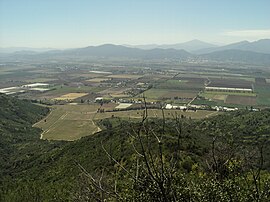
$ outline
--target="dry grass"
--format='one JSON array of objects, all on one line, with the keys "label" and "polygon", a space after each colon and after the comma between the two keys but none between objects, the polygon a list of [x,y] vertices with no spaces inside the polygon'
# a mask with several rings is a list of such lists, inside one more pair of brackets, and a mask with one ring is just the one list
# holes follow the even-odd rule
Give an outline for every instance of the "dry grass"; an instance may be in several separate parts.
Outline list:
[{"label": "dry grass", "polygon": [[54,99],[58,100],[73,100],[78,98],[81,97],[88,95],[88,93],[70,93],[63,95]]},{"label": "dry grass", "polygon": [[130,90],[130,88],[110,88],[99,92],[102,96],[107,97],[113,97],[117,98],[126,97],[130,97],[123,92]]},{"label": "dry grass", "polygon": [[[118,117],[129,119],[138,119],[138,120],[142,118],[143,110],[116,111],[113,112],[97,113],[97,109],[100,108],[100,104],[83,105],[77,104],[79,105],[56,105],[51,108],[52,110],[50,114],[42,120],[33,126],[38,127],[43,130],[42,137],[43,139],[58,140],[68,140],[70,141],[78,139],[85,136],[93,134],[101,130],[94,122],[105,118],[109,118],[113,116]],[[176,114],[181,115],[181,114],[189,118],[199,119],[218,114],[217,112],[207,111],[196,111],[198,112],[190,111],[185,112],[178,110],[165,110],[165,118],[173,118]],[[162,111],[155,109],[149,109],[148,111],[149,117],[162,117]],[[106,110],[113,110],[118,104],[109,103],[104,105],[103,103],[102,108]]]},{"label": "dry grass", "polygon": [[[42,129],[43,131],[42,135],[42,139],[59,140],[66,140],[70,141],[78,139],[85,136],[90,135],[101,130],[94,122],[97,110],[101,106],[98,104],[92,104],[90,105],[56,105],[51,108],[52,110],[50,114],[42,120],[33,125]],[[111,110],[117,105],[112,103],[102,105],[105,110]]]}]

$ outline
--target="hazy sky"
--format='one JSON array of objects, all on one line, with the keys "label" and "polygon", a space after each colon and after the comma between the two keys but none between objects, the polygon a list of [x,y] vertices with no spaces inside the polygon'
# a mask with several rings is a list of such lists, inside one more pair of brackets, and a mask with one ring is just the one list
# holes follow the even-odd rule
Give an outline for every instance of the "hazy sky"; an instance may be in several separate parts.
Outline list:
[{"label": "hazy sky", "polygon": [[209,42],[228,43],[243,40],[249,40],[253,41],[262,38],[270,38],[270,0],[0,0],[0,47],[38,47],[69,48],[108,43],[123,44],[149,44],[153,43],[162,44],[176,43],[183,42],[194,39],[199,39]]}]

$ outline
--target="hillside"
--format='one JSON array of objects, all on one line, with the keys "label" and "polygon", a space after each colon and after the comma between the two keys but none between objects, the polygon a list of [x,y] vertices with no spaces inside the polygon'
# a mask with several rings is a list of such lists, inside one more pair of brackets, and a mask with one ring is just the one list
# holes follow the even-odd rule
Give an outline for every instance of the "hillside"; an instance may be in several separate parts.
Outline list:
[{"label": "hillside", "polygon": [[170,44],[159,45],[155,44],[143,45],[137,45],[133,46],[125,45],[128,47],[132,47],[149,50],[150,49],[160,48],[163,49],[176,49],[181,50],[181,49],[185,50],[189,52],[191,52],[203,49],[211,48],[216,47],[216,45],[205,42],[198,40],[193,40],[186,42],[182,43]]},{"label": "hillside", "polygon": [[0,95],[0,162],[1,160],[0,169],[0,182],[4,178],[8,176],[10,177],[18,173],[22,173],[26,172],[32,162],[48,151],[52,150],[62,144],[61,142],[57,142],[53,143],[45,141],[40,141],[40,129],[34,128],[31,125],[39,120],[48,113],[48,109],[43,107],[38,106],[33,104],[29,101],[23,100],[19,100],[15,98],[1,94]]},{"label": "hillside", "polygon": [[249,51],[238,50],[234,49],[228,49],[230,50],[225,50],[217,51],[206,54],[200,55],[202,58],[216,61],[231,62],[236,62],[254,64],[270,64],[270,54],[266,54]]},{"label": "hillside", "polygon": [[[229,113],[208,119],[197,121],[188,119],[183,116],[176,119],[161,120],[157,119],[148,119],[140,123],[134,123],[115,118],[106,119],[97,123],[106,130],[73,142],[44,141],[39,139],[40,130],[30,127],[46,113],[48,109],[34,105],[27,101],[18,100],[8,96],[0,95],[1,129],[1,146],[5,164],[1,165],[0,201],[49,201],[53,200],[62,201],[90,201],[101,195],[113,201],[164,201],[164,196],[168,199],[175,197],[181,201],[198,201],[197,197],[201,196],[207,201],[211,201],[211,196],[220,201],[227,201],[228,197],[245,201],[259,199],[259,201],[268,201],[270,195],[266,182],[270,175],[264,169],[269,168],[270,162],[269,146],[270,126],[270,111],[266,110],[259,112],[244,111]],[[252,195],[255,184],[251,178],[244,182],[244,175],[252,176],[252,171],[257,171],[260,166],[259,152],[262,147],[264,159],[263,168],[260,180],[261,186],[258,191],[258,195]],[[117,179],[117,195],[104,192],[93,185],[92,177],[102,183],[105,189],[111,190],[111,186]],[[132,176],[138,176],[139,182],[134,182]],[[149,163],[151,174],[147,168],[145,157]],[[165,192],[161,195],[163,188]]]},{"label": "hillside", "polygon": [[[68,50],[60,52],[59,55],[68,56],[79,56],[83,57],[84,56],[98,57],[119,58],[123,58],[154,59],[162,59],[166,58],[173,59],[185,59],[192,55],[184,50],[166,49],[157,49],[159,48],[148,50],[144,50],[136,48],[131,48],[123,46],[110,44],[103,44],[105,45],[97,46],[91,46],[83,48],[75,49]],[[46,53],[50,55],[50,52]],[[55,54],[55,52],[52,53]]]},{"label": "hillside", "polygon": [[223,46],[216,47],[204,48],[200,50],[195,51],[195,53],[199,54],[203,54],[210,53],[218,51],[231,50],[250,51],[260,53],[270,54],[270,39],[260,39],[262,40],[254,41],[255,42],[243,41],[239,42],[230,44]]}]

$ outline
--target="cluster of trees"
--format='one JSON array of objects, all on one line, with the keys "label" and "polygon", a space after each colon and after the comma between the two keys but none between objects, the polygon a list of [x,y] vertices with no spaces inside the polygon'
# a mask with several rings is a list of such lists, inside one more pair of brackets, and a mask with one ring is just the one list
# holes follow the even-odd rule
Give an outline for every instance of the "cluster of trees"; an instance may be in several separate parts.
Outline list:
[{"label": "cluster of trees", "polygon": [[105,130],[92,136],[85,137],[75,142],[43,141],[39,139],[40,130],[32,128],[33,124],[49,111],[46,109],[28,102],[0,95],[0,125],[0,150],[1,154],[0,177],[0,201],[269,201],[270,197],[270,156],[269,152],[270,118],[270,110],[263,110],[259,112],[241,111],[233,112],[202,120],[191,120],[172,113],[172,119],[155,119],[147,117],[147,109],[145,109],[143,118],[139,121],[131,121],[114,118],[104,120],[98,123]]},{"label": "cluster of trees", "polygon": [[[80,191],[76,196],[79,201],[151,201],[270,201],[270,178],[269,167],[265,167],[265,161],[269,162],[269,158],[265,159],[265,152],[270,139],[261,136],[260,132],[264,127],[264,132],[270,132],[270,127],[263,124],[269,121],[269,111],[259,115],[243,112],[223,116],[210,120],[206,120],[198,124],[200,128],[210,133],[208,143],[210,145],[205,147],[200,144],[191,144],[198,131],[190,129],[194,125],[187,122],[176,115],[174,123],[172,120],[167,121],[163,119],[156,122],[147,119],[147,108],[143,120],[135,126],[128,132],[132,143],[134,153],[132,155],[131,166],[118,160],[102,145],[102,147],[107,156],[115,163],[115,172],[110,174],[104,174],[104,170],[98,174],[89,173],[84,167],[78,164],[83,174]],[[227,128],[230,124],[240,127],[245,122],[252,130],[255,139],[251,143],[245,141],[245,135],[252,131],[241,130],[235,133]],[[220,128],[205,127],[219,124],[223,125],[223,121],[233,117],[237,120],[228,121],[228,126]],[[202,133],[200,138],[205,138]],[[260,127],[255,130],[259,123]],[[260,122],[254,117],[259,118]],[[165,124],[169,124],[170,128]]]}]

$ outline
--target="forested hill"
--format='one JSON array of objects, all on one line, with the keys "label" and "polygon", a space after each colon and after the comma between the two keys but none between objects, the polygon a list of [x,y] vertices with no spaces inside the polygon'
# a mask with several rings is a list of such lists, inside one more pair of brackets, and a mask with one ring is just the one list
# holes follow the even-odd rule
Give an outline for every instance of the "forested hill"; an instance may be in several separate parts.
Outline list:
[{"label": "forested hill", "polygon": [[32,124],[45,115],[48,109],[4,95],[0,95],[0,110],[1,122],[0,135],[1,153],[0,180],[0,201],[92,201],[109,199],[108,201],[246,201],[269,201],[270,197],[269,184],[270,180],[269,167],[269,157],[270,113],[269,109],[258,112],[241,111],[230,113],[199,121],[191,120],[181,117],[166,120],[154,119],[147,119],[143,122],[129,122],[115,117],[103,120],[98,123],[104,130],[94,135],[72,142],[47,141],[39,139],[40,130],[32,128]]},{"label": "forested hill", "polygon": [[26,168],[22,167],[27,165],[27,163],[39,157],[42,153],[50,150],[57,145],[62,143],[50,143],[46,141],[41,141],[40,138],[41,129],[33,128],[32,125],[43,117],[48,113],[48,108],[38,106],[33,104],[29,101],[25,100],[19,100],[13,97],[2,94],[0,94],[0,163],[0,181],[7,176],[11,176],[17,172],[19,173]]},{"label": "forested hill", "polygon": [[8,96],[4,94],[0,94],[0,114],[1,136],[1,142],[12,143],[16,143],[27,139],[40,138],[36,135],[30,134],[26,134],[25,130],[26,132],[31,128],[32,124],[40,119],[47,114],[48,110],[47,108],[41,107],[34,105],[30,102],[25,100],[24,101]]},{"label": "forested hill", "polygon": [[[3,176],[3,172],[5,172],[5,170],[9,170],[9,167],[11,163],[11,158],[19,150],[19,145],[25,142],[30,142],[39,139],[38,132],[39,134],[39,130],[32,128],[32,124],[36,121],[40,119],[41,117],[47,113],[47,109],[36,106],[27,101],[21,101],[11,97],[9,97],[3,94],[0,94],[0,162],[1,160],[0,169],[0,176]],[[16,156],[13,160],[15,161]]]}]

